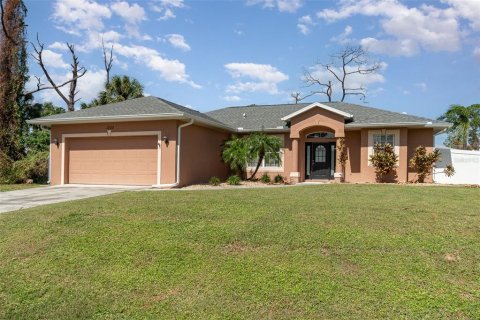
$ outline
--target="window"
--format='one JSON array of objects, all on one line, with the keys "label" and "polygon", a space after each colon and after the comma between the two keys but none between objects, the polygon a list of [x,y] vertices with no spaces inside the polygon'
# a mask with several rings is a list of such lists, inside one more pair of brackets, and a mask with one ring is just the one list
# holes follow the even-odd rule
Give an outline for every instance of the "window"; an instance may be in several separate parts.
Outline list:
[{"label": "window", "polygon": [[[279,152],[281,161],[277,161],[271,155],[271,153],[266,153],[264,158],[259,168],[260,171],[276,171],[281,172],[283,169],[283,148],[278,151]],[[248,170],[252,170],[257,167],[258,161],[258,156],[254,159],[250,160],[247,164]],[[275,135],[282,139],[282,144],[284,139],[283,135]],[[266,169],[264,170],[261,169]]]},{"label": "window", "polygon": [[315,162],[319,163],[326,162],[326,148],[322,145],[318,145],[315,150]]},{"label": "window", "polygon": [[[270,153],[266,153],[264,158],[260,166],[260,168],[269,167],[280,168],[282,163],[270,155],[272,154]],[[248,163],[248,167],[256,167],[258,163],[258,158],[254,159],[253,159]],[[282,156],[282,151],[279,151],[280,157]]]},{"label": "window", "polygon": [[326,132],[313,132],[315,133],[311,133],[306,136],[307,139],[312,138],[335,138],[335,137],[334,133]]},{"label": "window", "polygon": [[368,130],[368,162],[371,166],[370,156],[374,154],[374,145],[377,143],[383,147],[386,143],[392,144],[394,151],[400,157],[400,129],[383,129],[381,130]]},{"label": "window", "polygon": [[380,144],[382,148],[388,143],[389,144],[393,147],[395,146],[395,134],[374,134],[373,137],[373,145]]}]

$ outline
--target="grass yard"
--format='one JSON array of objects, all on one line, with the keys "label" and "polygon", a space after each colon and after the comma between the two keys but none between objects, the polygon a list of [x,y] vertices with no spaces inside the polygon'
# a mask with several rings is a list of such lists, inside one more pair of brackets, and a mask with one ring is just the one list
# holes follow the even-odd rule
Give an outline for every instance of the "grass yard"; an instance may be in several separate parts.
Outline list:
[{"label": "grass yard", "polygon": [[16,190],[27,189],[31,188],[40,187],[44,185],[34,184],[0,184],[0,192],[12,191]]},{"label": "grass yard", "polygon": [[360,319],[383,318],[476,319],[480,318],[480,188],[424,187],[389,185],[322,185],[300,187],[202,191],[131,192],[42,207],[0,215],[0,318],[31,319],[93,318],[122,319],[143,318],[166,319],[276,319],[299,318]]}]

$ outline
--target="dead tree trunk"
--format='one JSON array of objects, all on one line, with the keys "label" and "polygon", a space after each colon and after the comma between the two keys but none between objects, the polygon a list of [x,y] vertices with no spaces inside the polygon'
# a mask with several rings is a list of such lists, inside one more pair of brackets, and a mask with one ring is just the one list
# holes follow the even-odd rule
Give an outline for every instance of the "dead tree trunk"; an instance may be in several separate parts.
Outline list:
[{"label": "dead tree trunk", "polygon": [[[76,88],[78,79],[84,76],[87,70],[83,67],[79,67],[79,61],[75,51],[74,45],[66,42],[72,58],[71,69],[72,75],[70,79],[62,83],[58,84],[53,80],[44,63],[42,54],[44,49],[44,44],[39,41],[37,35],[37,45],[31,43],[35,52],[32,56],[42,70],[50,86],[41,83],[40,77],[36,77],[37,81],[37,89],[27,93],[30,94],[43,90],[51,89],[55,90],[62,100],[66,103],[68,111],[74,111],[75,104],[80,98],[76,99],[78,92]],[[60,89],[69,84],[68,96],[65,95]]]}]

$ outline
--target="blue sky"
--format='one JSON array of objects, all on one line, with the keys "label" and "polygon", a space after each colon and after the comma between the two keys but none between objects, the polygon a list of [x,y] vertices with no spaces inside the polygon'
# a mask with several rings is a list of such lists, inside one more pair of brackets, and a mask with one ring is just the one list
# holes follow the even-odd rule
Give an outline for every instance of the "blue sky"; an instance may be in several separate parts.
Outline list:
[{"label": "blue sky", "polygon": [[[33,42],[37,33],[45,45],[47,66],[57,80],[67,77],[70,58],[63,44],[67,41],[75,44],[82,65],[88,69],[87,75],[79,81],[79,95],[85,103],[96,95],[105,79],[101,49],[101,39],[114,46],[115,60],[112,74],[126,74],[136,78],[145,85],[145,93],[165,98],[201,111],[206,111],[232,105],[267,104],[291,102],[290,91],[307,91],[301,80],[303,69],[312,67],[316,61],[328,62],[328,55],[341,49],[346,43],[363,46],[371,52],[372,58],[384,64],[381,73],[354,80],[368,87],[367,105],[428,117],[438,117],[452,103],[468,105],[479,102],[480,86],[480,0],[408,1],[383,0],[333,1],[267,0],[225,1],[184,1],[180,0],[136,1],[107,1],[73,0],[43,1],[27,0],[29,37]],[[59,105],[64,105],[52,91],[36,94],[36,100],[51,100]],[[32,60],[30,66],[31,73],[41,75]],[[325,96],[314,96],[307,101],[325,101]],[[363,103],[355,97],[348,102]]]}]

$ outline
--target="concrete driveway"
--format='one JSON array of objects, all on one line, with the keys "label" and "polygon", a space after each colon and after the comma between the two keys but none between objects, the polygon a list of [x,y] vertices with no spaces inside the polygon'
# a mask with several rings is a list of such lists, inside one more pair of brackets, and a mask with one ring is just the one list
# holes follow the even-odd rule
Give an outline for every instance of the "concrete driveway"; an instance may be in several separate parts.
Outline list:
[{"label": "concrete driveway", "polygon": [[66,185],[64,186],[52,186],[27,189],[5,192],[0,192],[0,213],[34,207],[42,205],[82,199],[116,193],[131,190],[139,190],[146,189],[149,187],[127,186],[95,186],[73,185]]}]

